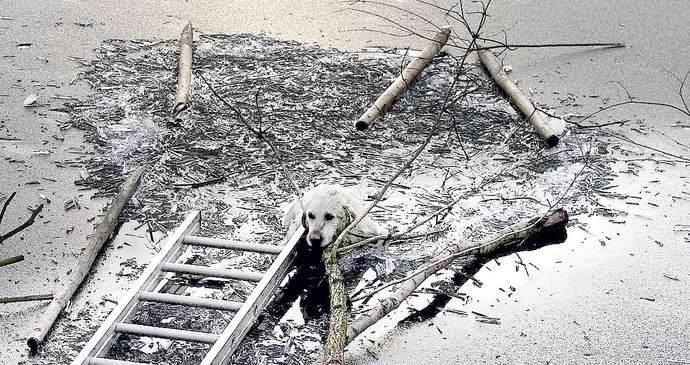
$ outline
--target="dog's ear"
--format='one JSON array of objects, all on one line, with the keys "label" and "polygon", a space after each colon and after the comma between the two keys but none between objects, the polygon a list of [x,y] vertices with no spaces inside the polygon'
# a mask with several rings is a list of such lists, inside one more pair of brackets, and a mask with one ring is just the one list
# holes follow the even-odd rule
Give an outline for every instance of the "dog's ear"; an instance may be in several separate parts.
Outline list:
[{"label": "dog's ear", "polygon": [[343,207],[346,213],[347,217],[348,220],[346,225],[348,225],[354,221],[356,218],[357,220],[357,215],[356,213],[349,204],[343,204]]},{"label": "dog's ear", "polygon": [[303,213],[302,216],[301,220],[302,226],[306,229],[308,229],[308,226],[306,213]]}]

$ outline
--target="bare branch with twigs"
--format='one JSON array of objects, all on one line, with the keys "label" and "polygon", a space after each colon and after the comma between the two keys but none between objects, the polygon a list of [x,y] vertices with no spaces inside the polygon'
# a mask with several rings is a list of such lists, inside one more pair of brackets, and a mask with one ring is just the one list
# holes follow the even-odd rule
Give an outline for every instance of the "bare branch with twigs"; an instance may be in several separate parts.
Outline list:
[{"label": "bare branch with twigs", "polygon": [[604,124],[583,125],[582,123],[601,113],[621,106],[630,105],[643,105],[664,107],[678,112],[686,116],[690,117],[690,109],[684,97],[683,90],[690,75],[690,70],[682,80],[674,75],[680,84],[678,93],[683,106],[682,108],[669,103],[649,101],[642,101],[636,100],[622,83],[615,81],[613,82],[621,87],[626,94],[628,100],[612,104],[604,107],[586,116],[578,121],[564,120],[568,123],[583,129],[592,128],[599,128],[621,122],[616,122]]},{"label": "bare branch with twigs", "polygon": [[205,83],[217,100],[230,109],[241,123],[260,140],[267,144],[278,160],[283,173],[292,186],[299,201],[301,194],[299,187],[293,178],[292,173],[288,170],[281,153],[275,146],[271,140],[266,134],[267,130],[262,129],[262,121],[261,110],[259,106],[259,97],[260,89],[255,95],[255,100],[258,111],[259,119],[258,117],[259,128],[254,128],[244,117],[241,110],[236,106],[229,103],[226,99],[219,95],[217,91],[213,88],[209,82],[199,70],[195,74]]},{"label": "bare branch with twigs", "polygon": [[[347,341],[351,341],[373,324],[399,306],[402,301],[410,295],[429,277],[434,273],[448,266],[456,256],[474,254],[486,254],[502,247],[522,241],[543,229],[567,222],[567,214],[560,209],[546,216],[534,218],[511,226],[498,233],[496,237],[485,240],[469,248],[463,249],[459,244],[451,245],[427,265],[423,266],[407,279],[399,282],[400,286],[387,298],[379,302],[377,306],[371,308],[358,317],[347,329]],[[352,300],[363,298],[360,297]]]},{"label": "bare branch with twigs", "polygon": [[[36,208],[31,210],[31,216],[27,220],[17,227],[11,230],[7,233],[3,235],[0,235],[0,244],[6,240],[30,226],[35,222],[35,219],[42,210],[43,208],[43,204],[41,204]],[[15,196],[17,192],[13,192],[6,200],[0,213],[0,225],[4,217],[7,209],[9,205]]]}]

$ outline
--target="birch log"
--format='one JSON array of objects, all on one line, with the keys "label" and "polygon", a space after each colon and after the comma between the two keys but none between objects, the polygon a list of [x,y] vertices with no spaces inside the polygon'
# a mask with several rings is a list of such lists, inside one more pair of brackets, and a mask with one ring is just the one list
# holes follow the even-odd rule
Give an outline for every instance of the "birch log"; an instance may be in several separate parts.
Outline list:
[{"label": "birch log", "polygon": [[355,125],[358,130],[362,130],[366,129],[380,117],[385,114],[398,97],[407,89],[440,50],[445,45],[449,38],[451,31],[451,27],[444,27],[423,50],[419,56],[414,59],[409,63],[398,77],[383,93],[374,103],[359,119]]},{"label": "birch log", "polygon": [[529,99],[525,96],[515,84],[507,75],[503,69],[501,61],[489,50],[485,49],[481,49],[477,51],[479,58],[496,82],[511,100],[514,106],[526,117],[540,137],[547,143],[547,145],[552,147],[558,144],[559,138],[546,123]]},{"label": "birch log", "polygon": [[98,224],[85,249],[81,254],[80,258],[73,270],[73,276],[63,292],[55,297],[50,303],[30,337],[28,338],[27,343],[33,353],[36,350],[52,327],[52,326],[59,314],[77,290],[87,275],[94,261],[102,247],[112,234],[117,223],[118,217],[138,186],[141,177],[144,171],[144,167],[140,167],[130,175],[120,188],[107,213]]},{"label": "birch log", "polygon": [[386,315],[395,309],[409,296],[428,278],[436,272],[448,266],[456,258],[463,255],[484,255],[520,242],[529,237],[534,235],[542,230],[567,223],[568,215],[564,210],[558,209],[543,217],[539,217],[515,224],[499,232],[491,238],[480,242],[468,248],[457,244],[451,245],[419,270],[411,277],[404,281],[400,285],[391,295],[376,306],[365,312],[347,328],[347,343],[351,342],[353,339]]},{"label": "birch log", "polygon": [[191,22],[188,22],[181,33],[180,44],[180,54],[178,72],[178,84],[174,107],[172,113],[173,118],[177,124],[186,118],[189,105],[189,101],[191,85],[191,80],[192,70],[191,72],[192,56],[193,31]]},{"label": "birch log", "polygon": [[344,349],[347,343],[346,341],[347,319],[348,315],[347,310],[347,296],[345,290],[344,282],[337,258],[337,249],[329,249],[323,252],[323,259],[327,278],[329,283],[330,297],[329,330],[324,350],[324,357],[323,364],[328,365],[342,365],[344,362]]}]

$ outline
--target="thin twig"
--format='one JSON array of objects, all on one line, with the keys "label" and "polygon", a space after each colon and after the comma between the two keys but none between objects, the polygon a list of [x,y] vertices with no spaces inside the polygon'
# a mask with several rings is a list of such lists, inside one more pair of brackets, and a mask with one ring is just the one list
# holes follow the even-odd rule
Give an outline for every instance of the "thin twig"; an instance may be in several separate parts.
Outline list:
[{"label": "thin twig", "polygon": [[6,210],[10,203],[12,201],[16,194],[16,192],[13,192],[5,201],[2,209],[0,212],[0,224],[2,223]]},{"label": "thin twig", "polygon": [[611,133],[604,133],[612,137],[617,138],[625,141],[634,145],[654,151],[665,155],[670,156],[685,162],[690,162],[690,158],[682,156],[653,147],[634,141],[624,136]]},{"label": "thin twig", "polygon": [[588,115],[580,121],[576,122],[565,120],[569,123],[575,125],[580,128],[584,129],[589,128],[598,128],[603,125],[582,125],[583,122],[590,119],[594,116],[607,110],[626,105],[641,105],[660,106],[669,108],[677,111],[689,117],[690,117],[690,112],[682,109],[676,106],[670,104],[659,102],[639,101],[631,100],[621,102],[609,105],[598,110]]},{"label": "thin twig", "polygon": [[226,179],[230,174],[228,174],[230,173],[222,175],[222,176],[207,180],[199,182],[185,183],[177,183],[171,184],[175,187],[190,187],[194,188],[201,187],[222,181]]},{"label": "thin twig", "polygon": [[498,45],[492,46],[484,46],[476,48],[476,50],[488,50],[502,48],[513,50],[520,48],[545,48],[590,47],[622,48],[624,48],[626,44],[618,42],[610,43],[606,42],[602,43],[597,42],[587,43],[555,43],[533,44],[509,44],[483,38],[480,40],[490,42],[499,43]]}]

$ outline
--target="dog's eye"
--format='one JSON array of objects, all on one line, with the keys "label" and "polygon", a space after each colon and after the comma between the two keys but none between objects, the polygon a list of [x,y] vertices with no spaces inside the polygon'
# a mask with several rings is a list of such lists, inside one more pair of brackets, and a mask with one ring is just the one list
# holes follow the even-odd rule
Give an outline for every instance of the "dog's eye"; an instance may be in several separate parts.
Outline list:
[{"label": "dog's eye", "polygon": [[315,217],[310,211],[308,214],[308,218],[311,219],[315,219]]},{"label": "dog's eye", "polygon": [[333,219],[334,217],[335,216],[329,213],[326,213],[324,217],[325,219],[325,220],[329,221]]}]

